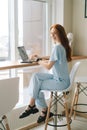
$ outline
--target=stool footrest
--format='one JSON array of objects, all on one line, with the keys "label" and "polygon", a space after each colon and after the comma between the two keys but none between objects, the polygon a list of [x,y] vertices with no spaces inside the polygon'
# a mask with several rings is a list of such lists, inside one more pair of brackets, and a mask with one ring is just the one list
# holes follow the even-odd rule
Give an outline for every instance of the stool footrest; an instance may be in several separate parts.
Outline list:
[{"label": "stool footrest", "polygon": [[[87,111],[81,111],[73,109],[73,111],[80,113],[87,113]],[[74,104],[74,106],[87,106],[87,104],[83,104],[79,103],[81,104]]]},{"label": "stool footrest", "polygon": [[[62,123],[61,125],[62,121],[59,121],[57,124],[57,125],[50,123],[48,123],[49,126],[56,127],[64,127],[68,125],[67,123],[63,124]],[[69,124],[73,123],[72,122],[72,119],[70,119]],[[59,123],[59,124],[58,125],[58,123]]]},{"label": "stool footrest", "polygon": [[64,117],[66,116],[62,114],[53,114],[53,116]]}]

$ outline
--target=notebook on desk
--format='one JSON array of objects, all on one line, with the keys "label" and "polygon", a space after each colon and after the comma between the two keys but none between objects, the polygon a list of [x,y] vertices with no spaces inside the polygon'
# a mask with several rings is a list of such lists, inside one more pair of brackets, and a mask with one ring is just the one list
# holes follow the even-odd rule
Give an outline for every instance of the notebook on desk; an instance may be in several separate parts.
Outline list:
[{"label": "notebook on desk", "polygon": [[18,48],[17,46],[19,53],[19,54],[22,60],[22,63],[29,63],[36,62],[40,60],[42,60],[42,58],[37,58],[34,60],[29,59],[28,55],[24,46],[19,46]]}]

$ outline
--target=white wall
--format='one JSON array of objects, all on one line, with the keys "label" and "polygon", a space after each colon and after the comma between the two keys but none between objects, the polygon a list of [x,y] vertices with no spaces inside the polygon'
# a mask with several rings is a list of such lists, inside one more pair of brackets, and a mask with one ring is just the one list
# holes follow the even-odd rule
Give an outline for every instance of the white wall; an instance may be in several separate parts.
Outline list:
[{"label": "white wall", "polygon": [[67,33],[70,32],[72,32],[74,36],[73,46],[72,51],[73,55],[87,55],[87,18],[84,18],[85,4],[85,0],[64,0],[64,7],[63,20],[63,24]]},{"label": "white wall", "polygon": [[72,18],[73,20],[72,13],[72,6],[73,8],[72,4],[72,0],[64,0],[64,19],[63,23],[66,31],[68,34],[68,32],[72,32]]},{"label": "white wall", "polygon": [[64,8],[63,10],[64,6],[64,0],[56,0],[55,5],[56,9],[55,10],[56,13],[55,14],[56,20],[55,18],[56,22],[57,23],[63,25],[64,17],[63,18],[64,14]]},{"label": "white wall", "polygon": [[56,17],[55,15],[56,19],[55,18],[56,22],[57,23],[58,23],[64,26],[67,33],[72,31],[72,6],[73,8],[72,4],[72,0],[56,0],[55,4],[56,6],[55,5],[56,9],[56,14],[55,12]]},{"label": "white wall", "polygon": [[73,0],[73,25],[72,23],[73,28],[74,40],[74,54],[77,55],[87,55],[87,18],[84,18],[85,4],[85,0]]}]

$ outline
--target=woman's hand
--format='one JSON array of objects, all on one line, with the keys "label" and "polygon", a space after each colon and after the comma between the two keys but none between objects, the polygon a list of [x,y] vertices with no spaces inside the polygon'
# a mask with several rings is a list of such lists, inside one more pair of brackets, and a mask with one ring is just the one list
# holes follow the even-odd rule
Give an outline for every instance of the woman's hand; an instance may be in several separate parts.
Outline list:
[{"label": "woman's hand", "polygon": [[39,60],[38,63],[40,65],[42,65],[46,62],[43,60]]},{"label": "woman's hand", "polygon": [[37,54],[33,54],[29,56],[29,59],[34,60],[38,58],[39,56]]}]

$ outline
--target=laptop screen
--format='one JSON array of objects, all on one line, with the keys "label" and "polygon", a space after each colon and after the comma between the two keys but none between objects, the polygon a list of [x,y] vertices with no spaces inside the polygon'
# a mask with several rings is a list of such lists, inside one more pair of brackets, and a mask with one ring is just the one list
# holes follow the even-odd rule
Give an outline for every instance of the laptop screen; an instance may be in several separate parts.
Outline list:
[{"label": "laptop screen", "polygon": [[19,52],[19,56],[20,55],[22,60],[25,61],[29,60],[29,58],[26,51],[24,46],[19,46],[21,47],[17,47]]}]

